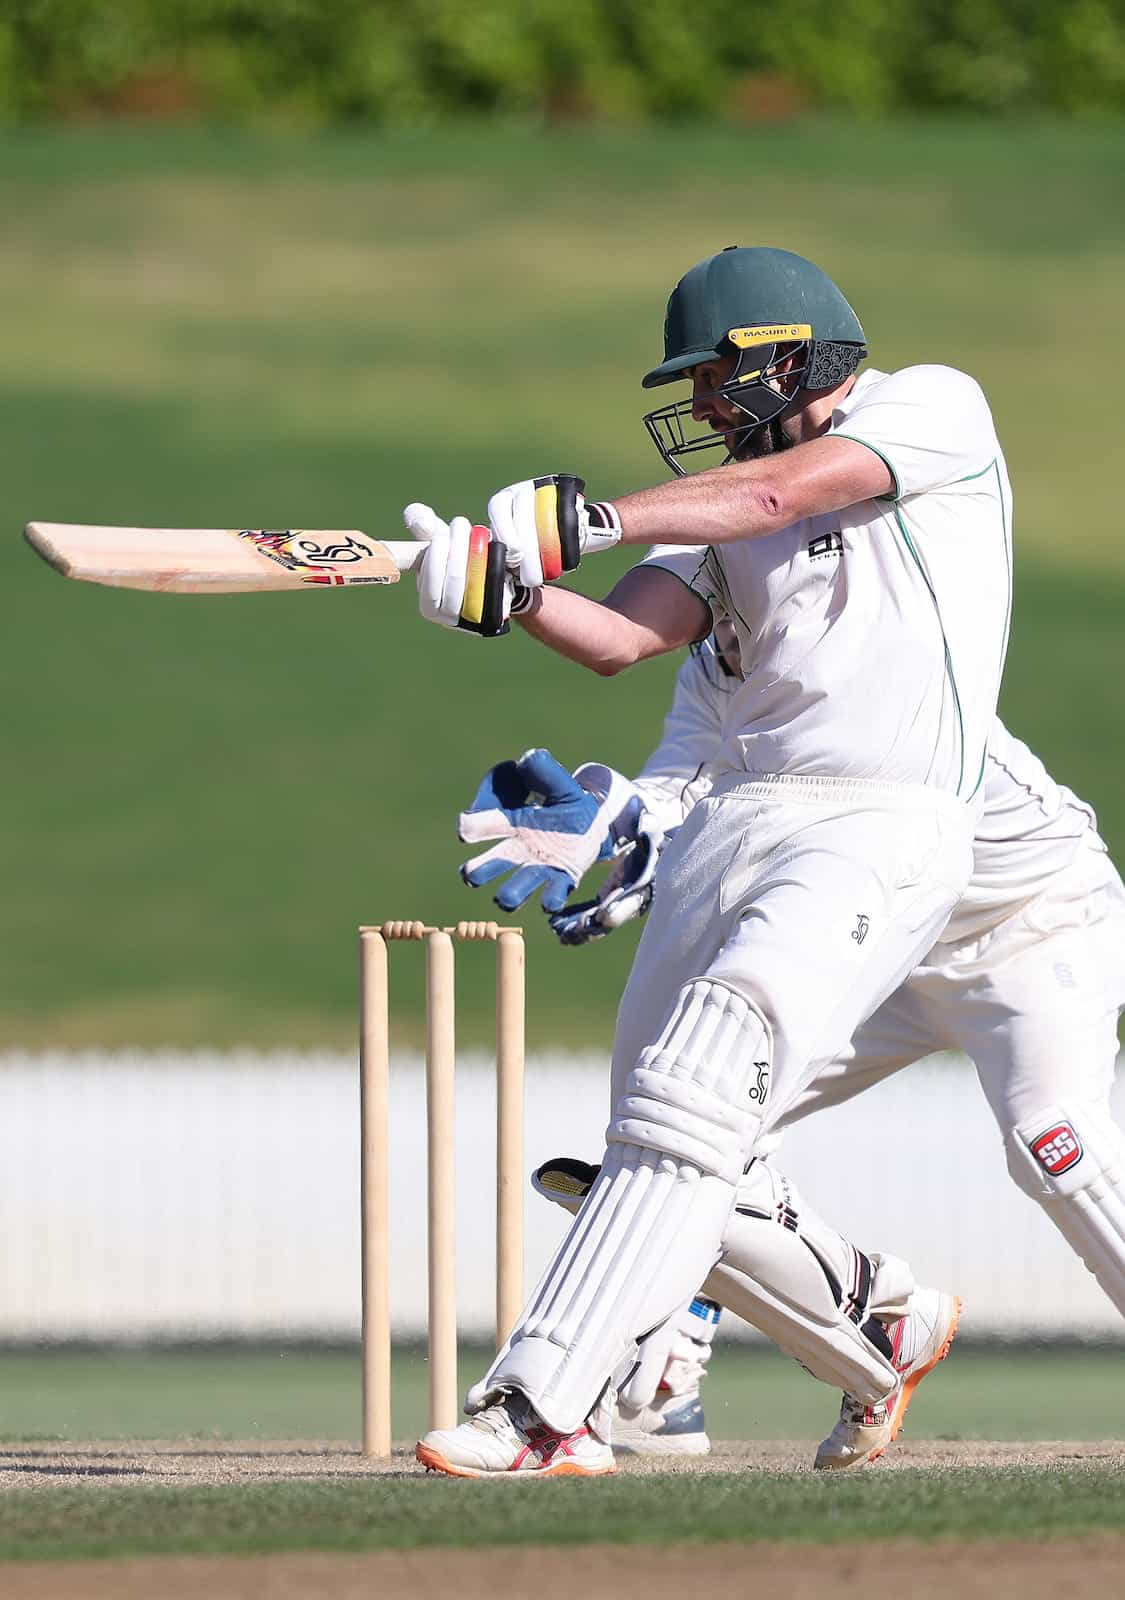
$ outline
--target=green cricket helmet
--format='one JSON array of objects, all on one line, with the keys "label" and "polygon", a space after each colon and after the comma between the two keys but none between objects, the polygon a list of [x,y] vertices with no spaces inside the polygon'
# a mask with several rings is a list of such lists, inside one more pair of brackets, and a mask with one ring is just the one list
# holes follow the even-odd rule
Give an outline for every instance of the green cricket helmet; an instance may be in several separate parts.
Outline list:
[{"label": "green cricket helmet", "polygon": [[747,416],[746,426],[733,433],[716,432],[708,423],[691,425],[694,397],[653,411],[644,416],[645,425],[665,462],[680,476],[688,471],[679,458],[701,451],[722,449],[726,461],[742,455],[751,436],[774,421],[800,391],[833,388],[854,372],[867,353],[863,327],[839,288],[818,266],[798,255],[774,248],[729,246],[688,270],[668,300],[664,331],[665,359],[642,379],[644,388],[653,388],[688,377],[696,365],[733,355],[736,359],[730,378],[715,392]]}]

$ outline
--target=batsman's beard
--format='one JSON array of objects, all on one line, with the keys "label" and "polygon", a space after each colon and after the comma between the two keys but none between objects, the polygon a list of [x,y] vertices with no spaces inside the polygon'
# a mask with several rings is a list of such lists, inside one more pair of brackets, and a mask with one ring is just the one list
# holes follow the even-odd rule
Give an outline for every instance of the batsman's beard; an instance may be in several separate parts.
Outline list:
[{"label": "batsman's beard", "polygon": [[740,461],[760,459],[794,447],[794,443],[785,432],[780,418],[775,418],[741,435],[730,453],[731,460]]}]

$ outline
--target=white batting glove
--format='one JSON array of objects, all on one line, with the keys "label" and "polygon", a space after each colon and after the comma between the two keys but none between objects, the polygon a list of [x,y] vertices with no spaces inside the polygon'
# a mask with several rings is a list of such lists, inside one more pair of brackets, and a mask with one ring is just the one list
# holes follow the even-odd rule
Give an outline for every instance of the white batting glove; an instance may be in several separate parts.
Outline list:
[{"label": "white batting glove", "polygon": [[577,568],[584,553],[610,548],[621,539],[620,521],[611,503],[587,503],[584,497],[585,482],[570,474],[555,474],[519,482],[500,490],[488,502],[489,526],[507,548],[508,567],[524,590],[534,590]]},{"label": "white batting glove", "polygon": [[416,572],[420,612],[428,621],[493,638],[508,632],[515,582],[507,570],[507,551],[489,528],[471,525],[467,518],[455,517],[448,525],[430,506],[412,502],[403,512],[405,526],[415,539],[428,543],[427,551]]}]

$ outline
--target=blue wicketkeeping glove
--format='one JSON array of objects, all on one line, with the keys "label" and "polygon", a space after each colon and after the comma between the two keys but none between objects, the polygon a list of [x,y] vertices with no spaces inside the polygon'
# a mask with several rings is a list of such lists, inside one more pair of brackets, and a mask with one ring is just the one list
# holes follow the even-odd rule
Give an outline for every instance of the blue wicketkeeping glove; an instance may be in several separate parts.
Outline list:
[{"label": "blue wicketkeeping glove", "polygon": [[630,817],[642,804],[632,784],[611,769],[591,764],[572,775],[544,748],[527,751],[518,761],[504,761],[488,771],[470,809],[459,816],[458,834],[463,842],[501,841],[461,866],[462,879],[472,887],[480,887],[507,873],[512,874],[496,893],[494,902],[507,912],[515,910],[540,889],[542,906],[547,913],[561,911],[575,886],[594,862],[612,859],[630,830]]},{"label": "blue wicketkeeping glove", "polygon": [[562,944],[572,946],[584,944],[603,937],[629,921],[642,917],[648,911],[653,895],[653,881],[661,850],[667,838],[647,811],[641,811],[632,843],[627,843],[596,898],[572,904],[550,917],[550,925]]}]

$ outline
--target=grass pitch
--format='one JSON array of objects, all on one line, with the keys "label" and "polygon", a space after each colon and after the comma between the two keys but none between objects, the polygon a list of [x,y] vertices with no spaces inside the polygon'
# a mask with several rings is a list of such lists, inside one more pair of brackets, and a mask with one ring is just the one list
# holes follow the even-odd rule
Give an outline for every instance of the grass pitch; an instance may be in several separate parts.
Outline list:
[{"label": "grass pitch", "polygon": [[[1125,1464],[1125,1417],[1116,1412],[1120,1351],[958,1349],[919,1390],[903,1439],[881,1465],[856,1475],[812,1475],[812,1448],[834,1419],[835,1396],[770,1351],[719,1346],[707,1387],[707,1412],[716,1452],[704,1461],[627,1463],[615,1480],[499,1485],[458,1482],[423,1476],[405,1445],[390,1465],[366,1462],[358,1453],[358,1365],[355,1351],[277,1350],[4,1352],[0,1357],[4,1415],[0,1452],[0,1563],[320,1551],[340,1559],[349,1552],[687,1544],[703,1552],[714,1543],[762,1540],[861,1547],[874,1564],[881,1540],[1039,1540],[1125,1532],[1120,1487]],[[396,1434],[407,1441],[425,1427],[425,1359],[420,1350],[395,1353]],[[217,1576],[192,1569],[182,1593],[227,1592]],[[465,1350],[461,1378],[478,1371],[486,1352]],[[311,1579],[292,1579],[297,1594]]]},{"label": "grass pitch", "polygon": [[[39,1489],[0,1496],[0,1561],[181,1553],[322,1550],[338,1551],[567,1545],[678,1545],[761,1539],[831,1544],[895,1539],[1045,1539],[1125,1530],[1119,1463],[1108,1470],[1093,1463],[1077,1467],[1015,1470],[877,1469],[842,1477],[801,1472],[695,1475],[691,1471],[529,1485],[364,1476],[358,1463],[350,1481],[228,1485],[220,1488]],[[519,1495],[518,1513],[509,1497]]]},{"label": "grass pitch", "polygon": [[[1125,681],[1118,669],[1125,561],[1119,530],[1116,410],[1090,400],[1125,360],[1118,288],[1125,256],[1125,132],[1115,128],[857,127],[820,122],[777,129],[543,133],[497,128],[426,134],[276,139],[165,132],[8,133],[1,146],[0,421],[8,535],[0,544],[5,601],[5,778],[0,794],[0,1045],[335,1044],[354,1033],[354,925],[386,916],[479,916],[487,904],[458,884],[453,819],[493,760],[544,741],[570,763],[597,757],[631,769],[654,743],[675,663],[654,663],[607,684],[518,637],[487,644],[419,624],[411,591],[183,600],[69,587],[34,561],[17,537],[26,519],[356,527],[391,534],[408,499],[479,512],[488,490],[530,472],[575,464],[602,495],[657,480],[663,470],[641,430],[639,377],[658,351],[664,296],[683,267],[731,239],[770,239],[825,261],[861,309],[878,363],[943,359],[974,371],[991,397],[1015,479],[1019,590],[1004,707],[1012,723],[1100,812],[1112,844],[1125,836],[1120,757]],[[589,951],[560,953],[529,909],[532,1037],[605,1045],[635,939],[629,930]],[[482,1043],[490,1027],[491,983],[465,979],[459,1005],[463,1041]],[[583,567],[583,586],[608,587],[622,563],[610,556]],[[418,1036],[419,994],[402,988],[399,1030]]]}]

